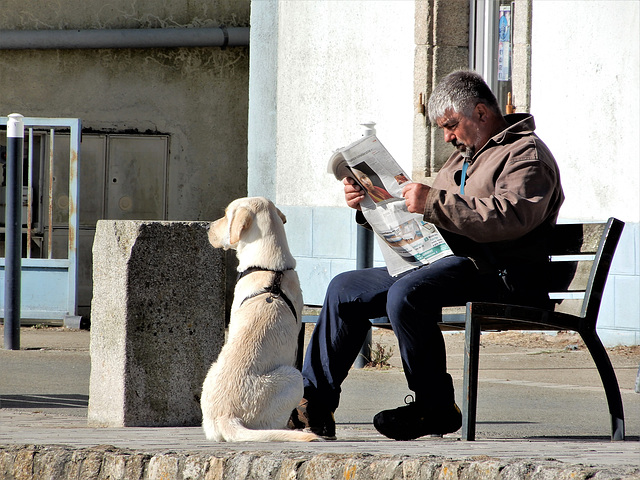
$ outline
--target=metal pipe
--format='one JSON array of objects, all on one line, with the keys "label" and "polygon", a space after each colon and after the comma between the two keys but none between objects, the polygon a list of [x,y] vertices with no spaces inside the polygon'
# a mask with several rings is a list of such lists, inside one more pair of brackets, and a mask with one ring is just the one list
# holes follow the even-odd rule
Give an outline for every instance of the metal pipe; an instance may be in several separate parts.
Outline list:
[{"label": "metal pipe", "polygon": [[52,246],[53,224],[53,196],[54,168],[54,153],[55,131],[52,127],[50,130],[49,162],[49,171],[48,194],[48,237],[47,258],[52,260]]},{"label": "metal pipe", "polygon": [[0,30],[0,50],[29,49],[106,49],[129,48],[166,48],[189,47],[223,47],[249,46],[250,27],[217,27],[215,28],[161,28],[139,29],[96,29],[74,30]]},{"label": "metal pipe", "polygon": [[[363,269],[373,267],[374,244],[373,240],[374,238],[372,231],[360,226],[357,229],[357,241],[356,264],[356,269]],[[369,122],[361,124],[364,128],[363,136],[372,136],[376,135],[375,122]]]},{"label": "metal pipe", "polygon": [[81,123],[79,119],[76,119],[70,130],[69,147],[69,190],[68,223],[69,227],[68,234],[68,245],[69,279],[68,290],[69,294],[68,299],[68,310],[69,316],[76,316],[77,298],[78,257],[79,241],[79,227],[80,183],[81,161],[80,162]]},{"label": "metal pipe", "polygon": [[[373,238],[373,232],[358,224],[357,232],[356,268],[359,269],[371,268],[373,265],[374,245]],[[372,333],[370,328],[366,337],[359,354],[354,363],[354,368],[362,368],[370,361],[371,357]],[[376,134],[375,123],[372,122],[362,124],[365,128],[363,136],[370,136]]]},{"label": "metal pipe", "polygon": [[31,258],[32,229],[33,215],[33,198],[32,194],[33,172],[33,128],[29,128],[29,140],[28,163],[27,201],[27,224],[26,222],[27,234],[26,257]]},{"label": "metal pipe", "polygon": [[[363,269],[373,267],[373,232],[358,224],[357,229],[357,241],[356,264],[356,269]],[[371,358],[372,334],[372,330],[369,328],[359,354],[354,363],[354,368],[360,369],[370,362]]]},{"label": "metal pipe", "polygon": [[22,176],[24,141],[24,129],[23,116],[19,114],[11,114],[8,119],[7,126],[6,192],[5,249],[5,288],[4,311],[4,348],[10,350],[20,350],[21,289],[22,225],[21,215],[23,199]]}]

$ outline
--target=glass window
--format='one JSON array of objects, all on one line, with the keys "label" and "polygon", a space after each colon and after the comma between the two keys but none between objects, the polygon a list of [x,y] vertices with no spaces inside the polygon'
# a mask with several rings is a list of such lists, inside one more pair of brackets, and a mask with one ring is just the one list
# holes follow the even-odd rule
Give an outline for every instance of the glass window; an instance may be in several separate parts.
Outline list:
[{"label": "glass window", "polygon": [[502,108],[504,113],[511,113],[509,106],[512,102],[511,100],[512,86],[512,47],[513,43],[512,28],[512,3],[509,1],[501,0],[499,5],[498,32],[497,61],[497,86],[495,93]]},{"label": "glass window", "polygon": [[470,30],[470,67],[481,73],[495,94],[502,109],[503,113],[513,113],[508,106],[512,104],[513,84],[513,38],[514,34],[513,23],[515,2],[508,0],[472,0],[471,5]]}]

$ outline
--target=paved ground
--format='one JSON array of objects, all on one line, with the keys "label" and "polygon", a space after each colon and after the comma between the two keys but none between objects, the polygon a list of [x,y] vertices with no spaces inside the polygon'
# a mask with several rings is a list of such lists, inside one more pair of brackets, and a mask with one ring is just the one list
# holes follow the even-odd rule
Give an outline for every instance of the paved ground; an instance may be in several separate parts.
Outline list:
[{"label": "paved ground", "polygon": [[[389,368],[353,370],[344,386],[341,406],[336,413],[338,441],[285,447],[300,452],[345,453],[380,455],[433,455],[456,459],[486,457],[502,459],[556,459],[566,463],[605,466],[640,465],[640,396],[634,390],[640,357],[640,347],[611,349],[610,353],[621,388],[625,410],[627,442],[610,442],[607,405],[597,372],[589,355],[575,334],[554,336],[511,332],[483,335],[480,370],[477,442],[461,442],[458,433],[441,438],[425,438],[410,442],[393,442],[379,435],[371,426],[371,419],[379,410],[399,406],[407,392],[393,336],[390,332],[378,330],[374,332],[374,347],[379,343],[384,353],[392,352]],[[283,450],[283,445],[213,444],[206,441],[199,427],[99,429],[86,427],[90,367],[89,332],[50,328],[22,328],[20,351],[0,350],[0,445],[19,444],[65,445],[87,447],[104,444],[144,451],[268,451]],[[446,336],[449,367],[459,391],[462,375],[462,334],[450,334]]]}]

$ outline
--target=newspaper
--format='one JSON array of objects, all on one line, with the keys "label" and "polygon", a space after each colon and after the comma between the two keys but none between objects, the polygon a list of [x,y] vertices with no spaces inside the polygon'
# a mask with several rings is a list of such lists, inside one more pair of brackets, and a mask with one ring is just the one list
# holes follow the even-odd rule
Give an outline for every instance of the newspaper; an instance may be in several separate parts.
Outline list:
[{"label": "newspaper", "polygon": [[346,147],[340,149],[333,154],[328,165],[328,172],[334,174],[339,181],[348,176],[355,180],[367,194],[361,204],[362,213],[376,235],[389,273],[393,276],[453,254],[436,227],[432,224],[424,221],[421,214],[410,213],[402,196],[402,187],[411,181],[409,175],[401,168],[374,134],[362,138]]}]

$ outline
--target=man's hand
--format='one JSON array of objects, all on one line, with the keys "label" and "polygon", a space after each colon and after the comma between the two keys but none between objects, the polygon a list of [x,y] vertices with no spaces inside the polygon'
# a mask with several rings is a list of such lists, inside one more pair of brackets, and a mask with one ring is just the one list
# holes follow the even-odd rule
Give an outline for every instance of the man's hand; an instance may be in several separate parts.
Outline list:
[{"label": "man's hand", "polygon": [[404,198],[409,212],[423,214],[426,206],[427,195],[430,189],[429,186],[419,183],[411,183],[404,186],[402,190],[402,194]]},{"label": "man's hand", "polygon": [[360,186],[350,177],[346,177],[343,179],[344,187],[345,199],[348,206],[357,210],[361,210],[360,202],[364,199],[365,195]]}]

